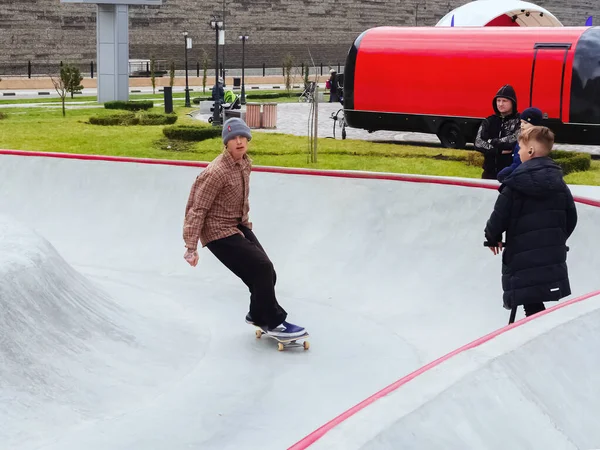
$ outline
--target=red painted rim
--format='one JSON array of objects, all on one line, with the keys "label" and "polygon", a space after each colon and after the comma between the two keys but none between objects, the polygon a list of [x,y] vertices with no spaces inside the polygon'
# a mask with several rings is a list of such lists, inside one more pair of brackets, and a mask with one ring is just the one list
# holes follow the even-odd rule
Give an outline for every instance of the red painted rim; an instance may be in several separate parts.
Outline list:
[{"label": "red painted rim", "polygon": [[[410,175],[386,173],[351,171],[306,169],[262,166],[255,166],[251,169],[255,172],[332,177],[397,181],[446,185],[496,190],[499,185],[495,184],[487,184],[482,182],[423,175]],[[91,155],[50,152],[12,150],[0,149],[0,155],[58,158],[67,159],[115,162],[194,167],[205,168],[209,163],[196,161],[124,157],[97,155]],[[574,201],[593,206],[600,207],[600,201],[583,197],[576,196]]]}]

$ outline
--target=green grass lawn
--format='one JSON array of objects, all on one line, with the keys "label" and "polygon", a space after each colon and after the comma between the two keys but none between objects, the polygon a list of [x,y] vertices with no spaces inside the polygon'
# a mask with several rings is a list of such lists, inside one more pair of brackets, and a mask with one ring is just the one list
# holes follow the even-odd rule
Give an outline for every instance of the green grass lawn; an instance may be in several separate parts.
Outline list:
[{"label": "green grass lawn", "polygon": [[[107,115],[119,113],[115,110],[95,109],[83,109],[67,110],[67,115],[64,119],[60,109],[31,108],[3,109],[6,118],[0,121],[0,147],[6,149],[140,157],[147,158],[210,161],[222,151],[222,142],[217,138],[199,142],[170,141],[162,133],[163,126],[99,126],[86,123],[91,115]],[[372,171],[399,173],[480,178],[481,172],[479,154],[473,151],[411,146],[396,144],[365,142],[360,140],[318,139],[318,163],[309,163],[308,138],[265,132],[254,130],[249,152],[255,165]],[[570,174],[565,177],[566,182],[574,184],[600,185],[600,161],[593,161],[591,171]],[[179,117],[177,124],[200,124],[184,114],[195,108],[175,107]],[[153,112],[162,112],[161,108],[155,108]]]}]

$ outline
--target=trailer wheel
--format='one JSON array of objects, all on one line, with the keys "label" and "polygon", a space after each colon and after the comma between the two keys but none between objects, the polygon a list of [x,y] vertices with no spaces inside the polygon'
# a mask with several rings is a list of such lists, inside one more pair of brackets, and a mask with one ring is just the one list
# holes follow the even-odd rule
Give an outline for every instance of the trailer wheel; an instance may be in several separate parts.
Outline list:
[{"label": "trailer wheel", "polygon": [[466,144],[465,138],[459,126],[454,122],[446,122],[440,129],[437,135],[441,142],[444,147],[449,148],[465,148]]}]

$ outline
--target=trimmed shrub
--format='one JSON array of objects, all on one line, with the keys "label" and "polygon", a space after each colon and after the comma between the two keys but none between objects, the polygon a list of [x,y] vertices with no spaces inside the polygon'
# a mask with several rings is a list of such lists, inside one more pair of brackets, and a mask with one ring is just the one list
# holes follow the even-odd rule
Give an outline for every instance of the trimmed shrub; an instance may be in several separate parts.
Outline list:
[{"label": "trimmed shrub", "polygon": [[[263,100],[268,99],[275,99],[288,96],[287,92],[283,92],[279,93],[254,93],[246,94],[246,98],[249,99]],[[300,97],[302,93],[291,92],[289,96],[292,97]]]},{"label": "trimmed shrub", "polygon": [[197,105],[202,101],[211,101],[212,99],[212,97],[208,96],[210,97],[196,97],[192,99],[192,102]]},{"label": "trimmed shrub", "polygon": [[109,101],[104,103],[104,107],[107,109],[115,109],[133,111],[146,110],[150,109],[154,107],[153,101]]},{"label": "trimmed shrub", "polygon": [[138,115],[139,123],[141,125],[170,125],[175,123],[178,118],[176,114],[165,114],[149,113],[143,112]]},{"label": "trimmed shrub", "polygon": [[89,120],[90,124],[97,125],[111,126],[120,125],[169,125],[175,123],[178,118],[176,114],[151,114],[143,112],[138,114],[131,113],[121,114],[115,114],[97,117],[91,117]]},{"label": "trimmed shrub", "polygon": [[562,150],[555,150],[551,152],[550,157],[562,168],[564,175],[574,172],[588,171],[591,166],[591,155],[586,153],[564,151]]},{"label": "trimmed shrub", "polygon": [[[288,97],[286,90],[281,92],[269,93],[246,93],[246,100],[261,100],[276,99],[284,97]],[[197,105],[202,101],[213,101],[211,96],[207,96],[205,97],[196,97],[191,101]],[[300,97],[301,93],[297,92],[293,92],[288,96],[293,97]]]},{"label": "trimmed shrub", "polygon": [[477,151],[470,151],[466,153],[466,157],[465,160],[467,165],[470,166],[480,167],[482,166],[484,161],[484,157],[483,154]]},{"label": "trimmed shrub", "polygon": [[116,114],[97,117],[90,117],[89,122],[94,125],[112,126],[119,125],[136,125],[139,123],[139,119],[132,113],[127,114]]},{"label": "trimmed shrub", "polygon": [[163,128],[163,133],[167,138],[175,140],[194,141],[201,141],[217,137],[221,137],[222,127],[203,127],[188,125],[180,125]]}]

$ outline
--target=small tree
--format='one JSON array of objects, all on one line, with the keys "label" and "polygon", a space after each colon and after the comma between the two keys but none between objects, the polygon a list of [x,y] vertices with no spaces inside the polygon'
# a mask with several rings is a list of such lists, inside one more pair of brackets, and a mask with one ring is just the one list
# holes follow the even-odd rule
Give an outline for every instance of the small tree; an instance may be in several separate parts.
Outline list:
[{"label": "small tree", "polygon": [[67,64],[62,66],[60,72],[60,77],[67,92],[71,94],[71,98],[74,99],[74,93],[79,93],[85,87],[80,84],[83,79],[79,68],[71,64]]},{"label": "small tree", "polygon": [[309,81],[309,66],[307,65],[305,66],[304,79],[304,83],[305,89],[308,85]]},{"label": "small tree", "polygon": [[170,87],[172,88],[174,84],[175,72],[175,63],[172,61],[171,60],[170,67]]},{"label": "small tree", "polygon": [[151,81],[153,90],[153,94],[155,94],[156,83],[155,70],[155,63],[156,65],[155,56],[153,55],[151,56],[150,65],[150,69]]},{"label": "small tree", "polygon": [[284,68],[285,84],[287,92],[288,92],[288,96],[291,96],[292,74],[293,63],[294,63],[292,55],[289,52],[285,57],[283,61]]},{"label": "small tree", "polygon": [[209,58],[207,53],[205,49],[203,49],[202,52],[202,57],[203,77],[203,93],[206,93],[207,75],[209,63]]},{"label": "small tree", "polygon": [[61,100],[62,106],[62,114],[64,118],[66,116],[65,99],[68,92],[66,85],[62,77],[63,68],[61,65],[60,71],[60,75],[58,76],[49,75],[50,78],[53,84],[55,89],[59,96]]}]

